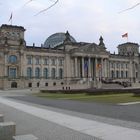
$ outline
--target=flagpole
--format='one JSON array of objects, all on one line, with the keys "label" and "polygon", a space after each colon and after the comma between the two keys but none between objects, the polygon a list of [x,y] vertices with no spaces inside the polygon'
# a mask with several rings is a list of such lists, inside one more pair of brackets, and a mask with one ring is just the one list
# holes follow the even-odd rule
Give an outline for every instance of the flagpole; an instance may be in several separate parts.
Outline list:
[{"label": "flagpole", "polygon": [[11,14],[11,26],[13,22],[13,11]]},{"label": "flagpole", "polygon": [[127,37],[127,43],[128,41],[128,35]]},{"label": "flagpole", "polygon": [[9,21],[11,24],[12,26],[13,20],[13,13],[11,11],[11,17],[10,15]]},{"label": "flagpole", "polygon": [[11,26],[12,24],[12,17],[11,19]]}]

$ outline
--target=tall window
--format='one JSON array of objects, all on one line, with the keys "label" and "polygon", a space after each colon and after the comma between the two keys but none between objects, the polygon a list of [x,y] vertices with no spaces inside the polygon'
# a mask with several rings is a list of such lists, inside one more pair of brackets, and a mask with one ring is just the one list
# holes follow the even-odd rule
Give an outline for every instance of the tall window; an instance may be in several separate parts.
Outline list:
[{"label": "tall window", "polygon": [[56,72],[55,68],[52,68],[51,73],[52,80],[53,79],[57,78],[56,77]]},{"label": "tall window", "polygon": [[114,71],[112,69],[111,73],[111,77],[114,78]]},{"label": "tall window", "polygon": [[28,65],[32,64],[32,58],[33,57],[29,56],[27,58],[27,64],[30,64]]},{"label": "tall window", "polygon": [[28,67],[30,68],[27,68],[27,76],[28,78],[32,78],[32,68]]},{"label": "tall window", "polygon": [[116,71],[116,78],[119,78],[119,71]]},{"label": "tall window", "polygon": [[59,59],[59,66],[63,66],[63,59]]},{"label": "tall window", "polygon": [[121,78],[124,78],[124,73],[125,72],[121,71]]},{"label": "tall window", "polygon": [[126,78],[128,78],[128,71],[126,71]]},{"label": "tall window", "polygon": [[17,63],[17,56],[13,55],[12,54],[9,58],[9,63]]},{"label": "tall window", "polygon": [[48,79],[49,76],[47,75],[49,75],[48,70],[48,68],[44,68],[43,73],[45,79]]},{"label": "tall window", "polygon": [[56,65],[56,59],[53,58],[51,61],[52,61],[52,65]]},{"label": "tall window", "polygon": [[121,64],[121,68],[124,68],[124,64],[122,62]]},{"label": "tall window", "polygon": [[118,64],[117,62],[116,67],[119,68],[119,63]]},{"label": "tall window", "polygon": [[49,65],[49,59],[48,58],[44,58],[44,65]]},{"label": "tall window", "polygon": [[35,60],[36,60],[36,64],[35,62],[36,65],[40,64],[40,60],[38,56]]},{"label": "tall window", "polygon": [[35,71],[35,76],[36,78],[40,78],[40,68],[36,68]]},{"label": "tall window", "polygon": [[63,69],[61,67],[59,70],[59,78],[62,79],[63,79]]},{"label": "tall window", "polygon": [[16,68],[9,68],[9,77],[12,78],[16,78]]},{"label": "tall window", "polygon": [[115,63],[111,62],[111,68],[115,68]]}]

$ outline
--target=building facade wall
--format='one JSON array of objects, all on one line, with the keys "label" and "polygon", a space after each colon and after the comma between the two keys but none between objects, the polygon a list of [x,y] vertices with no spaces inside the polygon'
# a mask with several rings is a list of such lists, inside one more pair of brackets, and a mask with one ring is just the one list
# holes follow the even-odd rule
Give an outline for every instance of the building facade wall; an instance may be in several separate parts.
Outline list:
[{"label": "building facade wall", "polygon": [[[0,89],[23,88],[33,88],[56,89],[69,89],[97,87],[102,81],[111,80],[123,82],[124,81],[135,82],[139,82],[140,78],[140,65],[139,67],[140,60],[138,48],[139,48],[139,44],[127,43],[119,46],[118,48],[119,54],[110,54],[106,49],[103,42],[103,38],[100,39],[100,45],[93,43],[74,43],[68,42],[61,45],[57,48],[47,48],[32,46],[27,46],[24,38],[24,34],[25,28],[18,26],[2,25],[0,29]],[[126,46],[130,46],[129,47],[128,51]],[[125,50],[128,53],[124,53]]]}]

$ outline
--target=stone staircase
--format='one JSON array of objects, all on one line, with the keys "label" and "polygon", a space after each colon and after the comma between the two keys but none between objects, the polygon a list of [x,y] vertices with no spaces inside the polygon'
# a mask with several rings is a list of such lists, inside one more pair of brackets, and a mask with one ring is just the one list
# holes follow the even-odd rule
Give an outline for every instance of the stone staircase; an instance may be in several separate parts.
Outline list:
[{"label": "stone staircase", "polygon": [[101,88],[104,89],[120,89],[125,88],[123,86],[115,83],[111,83],[107,84],[103,83]]}]

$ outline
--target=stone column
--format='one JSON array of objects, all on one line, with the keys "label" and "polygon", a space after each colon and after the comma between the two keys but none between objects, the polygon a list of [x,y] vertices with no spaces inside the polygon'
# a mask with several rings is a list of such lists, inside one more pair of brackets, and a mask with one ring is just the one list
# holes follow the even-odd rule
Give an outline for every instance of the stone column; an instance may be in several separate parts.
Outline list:
[{"label": "stone column", "polygon": [[132,76],[133,78],[133,82],[137,81],[136,80],[136,70],[135,63],[134,61],[132,65],[133,76]]},{"label": "stone column", "polygon": [[84,57],[82,57],[82,78],[86,77],[84,75]]},{"label": "stone column", "polygon": [[75,77],[78,77],[78,72],[77,65],[78,67],[77,57],[75,57]]},{"label": "stone column", "polygon": [[140,65],[138,65],[138,80],[140,80]]},{"label": "stone column", "polygon": [[121,62],[119,60],[119,77],[121,80]]},{"label": "stone column", "polygon": [[108,69],[107,73],[107,77],[110,78],[111,78],[111,70],[110,61],[108,59],[107,66],[107,71]]},{"label": "stone column", "polygon": [[4,60],[4,76],[8,76],[9,75],[8,72],[9,72],[8,69],[7,64],[6,66],[7,62],[7,57],[8,59],[7,55],[8,56],[6,52],[4,56],[5,57]]},{"label": "stone column", "polygon": [[95,73],[95,77],[97,78],[98,77],[97,68],[97,58],[95,58],[95,67],[94,65]]},{"label": "stone column", "polygon": [[27,59],[25,54],[22,52],[20,55],[20,73],[19,77],[20,75],[23,79],[26,75],[25,74],[25,70],[27,74],[26,64],[25,63],[26,61],[25,60]]},{"label": "stone column", "polygon": [[32,56],[32,77],[35,78],[35,58],[36,57]]},{"label": "stone column", "polygon": [[114,63],[114,79],[116,79],[116,63]]},{"label": "stone column", "polygon": [[104,62],[102,57],[101,59],[101,69],[100,67],[101,71],[101,78],[104,77]]},{"label": "stone column", "polygon": [[88,77],[91,78],[91,58],[89,56],[88,61]]},{"label": "stone column", "polygon": [[129,76],[131,83],[133,80],[133,67],[132,69],[133,65],[131,60],[130,59],[129,68]]},{"label": "stone column", "polygon": [[40,76],[42,79],[44,75],[43,74],[43,57],[40,57],[41,70],[41,74]]},{"label": "stone column", "polygon": [[56,77],[59,78],[60,78],[59,73],[59,59],[57,57],[56,62]]},{"label": "stone column", "polygon": [[51,59],[53,58],[49,57],[48,59],[49,63],[48,67],[49,73],[49,75],[48,75],[50,79],[52,79],[51,75],[52,77],[51,72]]},{"label": "stone column", "polygon": [[[104,78],[107,78],[107,59],[105,57],[104,64]],[[102,68],[103,70],[103,67]]]}]

